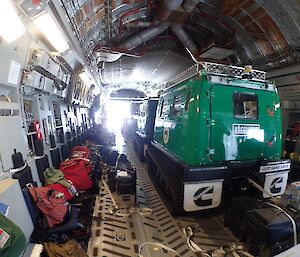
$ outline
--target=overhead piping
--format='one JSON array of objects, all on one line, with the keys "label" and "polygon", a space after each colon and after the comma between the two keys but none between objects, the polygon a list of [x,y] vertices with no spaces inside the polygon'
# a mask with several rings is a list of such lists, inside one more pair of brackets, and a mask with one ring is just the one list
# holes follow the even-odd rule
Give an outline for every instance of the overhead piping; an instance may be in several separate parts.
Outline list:
[{"label": "overhead piping", "polygon": [[159,22],[158,21],[154,22],[142,21],[133,21],[129,23],[128,22],[127,27],[133,28],[148,27],[155,25],[158,25]]},{"label": "overhead piping", "polygon": [[121,38],[124,28],[125,24],[128,23],[136,21],[140,18],[145,18],[148,10],[146,9],[148,8],[135,8],[126,12],[121,15],[120,14],[119,21],[119,35]]},{"label": "overhead piping", "polygon": [[186,0],[183,5],[183,9],[185,10],[187,14],[185,15],[183,19],[180,20],[180,24],[172,24],[171,29],[178,39],[184,46],[191,56],[194,61],[196,62],[200,61],[199,54],[199,50],[197,46],[194,42],[186,32],[182,25],[182,24],[187,18],[189,13],[190,13],[196,8],[197,4],[201,2],[200,0]]},{"label": "overhead piping", "polygon": [[157,19],[162,22],[162,21],[166,21],[169,16],[173,10],[174,11],[177,10],[182,4],[183,0],[175,0],[167,1],[169,0],[164,0],[163,3],[163,8],[160,8],[157,15]]},{"label": "overhead piping", "polygon": [[186,32],[181,24],[173,24],[171,27],[171,29],[178,39],[181,42],[191,55],[194,60],[195,62],[197,58],[196,57],[199,53],[198,47],[196,45]]},{"label": "overhead piping", "polygon": [[183,9],[188,13],[191,13],[201,1],[202,0],[186,0],[183,5]]},{"label": "overhead piping", "polygon": [[130,50],[131,50],[142,44],[151,39],[165,31],[170,25],[170,23],[163,23],[158,26],[149,28],[130,38],[121,45],[120,47],[123,48]]},{"label": "overhead piping", "polygon": [[[160,9],[157,16],[157,19],[160,23],[160,25],[153,27],[151,27],[131,37],[117,47],[123,49],[130,51],[142,44],[153,38],[157,36],[169,28],[170,24],[167,20],[172,11],[176,11],[182,4],[184,0],[163,0],[163,8]],[[172,25],[172,30],[177,37],[180,42],[184,45],[187,50],[191,55],[195,63],[197,60],[196,56],[198,55],[199,51],[196,45],[191,38],[190,38],[181,25],[177,24]],[[188,14],[196,7],[200,0],[188,0],[183,4],[183,8]]]},{"label": "overhead piping", "polygon": [[160,9],[158,13],[157,18],[161,23],[159,26],[149,28],[130,38],[123,43],[120,47],[125,48],[129,50],[131,50],[160,34],[169,28],[170,24],[169,22],[165,22],[169,16],[171,12],[177,10],[181,5],[183,1],[184,0],[164,0],[163,3],[163,8]]}]

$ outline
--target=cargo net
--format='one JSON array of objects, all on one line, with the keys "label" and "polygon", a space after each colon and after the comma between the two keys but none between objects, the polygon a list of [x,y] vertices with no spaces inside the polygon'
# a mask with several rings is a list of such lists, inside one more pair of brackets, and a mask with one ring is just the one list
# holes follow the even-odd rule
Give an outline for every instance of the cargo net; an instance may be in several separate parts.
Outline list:
[{"label": "cargo net", "polygon": [[[194,65],[189,68],[181,73],[176,77],[172,80],[164,84],[164,88],[168,88],[177,84],[194,76],[198,74],[201,69],[204,69],[207,74],[225,76],[238,78],[242,78],[242,76],[244,69],[243,67],[233,66],[221,64],[206,62],[201,62],[199,63]],[[250,80],[259,81],[266,81],[266,72],[257,70],[252,70],[251,75],[252,75],[252,79]]]}]

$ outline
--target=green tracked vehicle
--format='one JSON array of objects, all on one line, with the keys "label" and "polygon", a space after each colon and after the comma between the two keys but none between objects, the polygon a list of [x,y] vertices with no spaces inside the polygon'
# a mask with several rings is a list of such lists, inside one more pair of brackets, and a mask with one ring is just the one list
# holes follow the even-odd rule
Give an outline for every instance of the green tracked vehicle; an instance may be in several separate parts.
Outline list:
[{"label": "green tracked vehicle", "polygon": [[281,112],[278,94],[274,84],[265,81],[265,72],[237,67],[211,63],[202,63],[194,66],[182,73],[175,80],[165,84],[166,88],[160,97],[157,109],[154,130],[154,137],[147,151],[147,163],[149,171],[153,173],[163,186],[172,204],[173,210],[196,211],[214,208],[219,206],[228,189],[237,184],[250,178],[258,183],[268,192],[263,193],[264,197],[279,195],[285,191],[290,167],[290,160],[281,160],[282,133],[281,122]]},{"label": "green tracked vehicle", "polygon": [[139,157],[140,161],[145,161],[145,153],[148,146],[153,138],[153,134],[155,118],[157,105],[159,100],[158,98],[150,97],[150,98],[143,100],[139,108],[139,114],[137,122],[137,128],[136,132],[134,136],[134,146],[137,153]]}]

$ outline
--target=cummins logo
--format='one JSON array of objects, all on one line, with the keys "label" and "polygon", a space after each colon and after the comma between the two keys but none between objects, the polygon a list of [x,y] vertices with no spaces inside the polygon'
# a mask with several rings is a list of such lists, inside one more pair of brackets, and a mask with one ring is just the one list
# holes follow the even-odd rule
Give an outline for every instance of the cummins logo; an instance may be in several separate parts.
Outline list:
[{"label": "cummins logo", "polygon": [[196,183],[184,183],[184,199],[183,206],[185,211],[195,211],[209,209],[217,207],[221,202],[223,183],[223,179],[216,180],[211,180],[203,181]]},{"label": "cummins logo", "polygon": [[212,205],[213,201],[213,199],[214,187],[212,186],[207,186],[209,187],[205,187],[198,189],[194,195],[193,199],[195,204],[198,206],[208,206]]},{"label": "cummins logo", "polygon": [[274,179],[273,179],[271,183],[270,190],[271,193],[273,194],[277,194],[281,192],[283,184],[283,177],[278,177]]},{"label": "cummins logo", "polygon": [[[267,191],[263,193],[263,197],[265,198],[269,198],[270,196],[270,194],[274,196],[280,195],[284,193],[287,184],[288,176],[288,171],[283,171],[281,172],[268,173],[265,175],[264,190]],[[269,193],[269,194],[267,193],[268,191]]]}]

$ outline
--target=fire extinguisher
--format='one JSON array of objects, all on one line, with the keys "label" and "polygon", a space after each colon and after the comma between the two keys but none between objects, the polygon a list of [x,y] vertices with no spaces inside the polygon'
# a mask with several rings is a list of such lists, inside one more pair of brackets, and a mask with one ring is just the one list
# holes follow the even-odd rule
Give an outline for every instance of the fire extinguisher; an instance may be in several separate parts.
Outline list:
[{"label": "fire extinguisher", "polygon": [[36,133],[36,136],[38,140],[42,140],[43,139],[43,135],[41,129],[40,124],[38,120],[35,120],[34,123],[34,129]]}]

